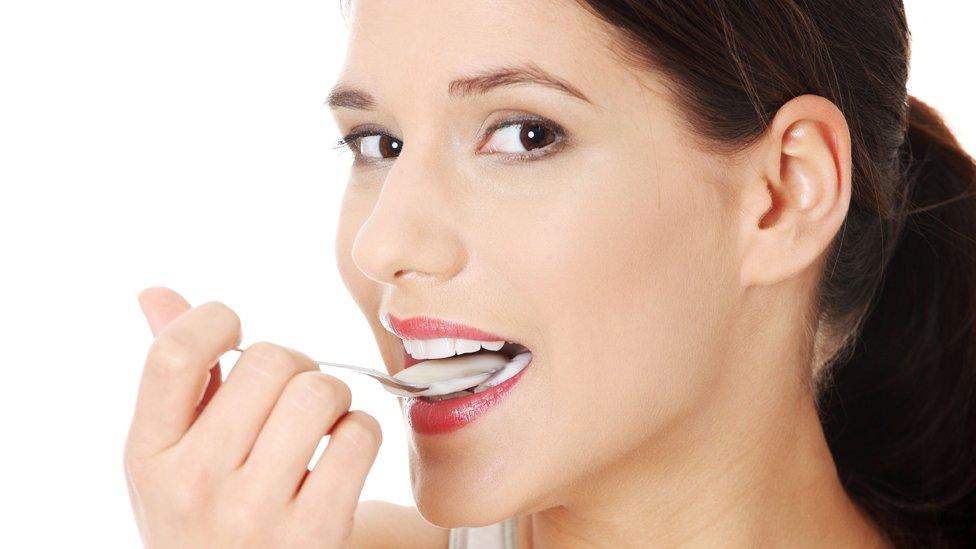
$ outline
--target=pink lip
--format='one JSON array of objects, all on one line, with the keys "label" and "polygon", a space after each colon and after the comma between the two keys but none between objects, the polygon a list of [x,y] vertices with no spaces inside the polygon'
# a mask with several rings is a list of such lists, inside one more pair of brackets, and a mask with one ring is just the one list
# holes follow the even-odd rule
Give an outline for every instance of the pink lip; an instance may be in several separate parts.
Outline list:
[{"label": "pink lip", "polygon": [[[380,318],[382,325],[402,339],[430,339],[447,337],[483,341],[508,341],[505,337],[483,331],[479,329],[456,322],[424,316],[417,316],[404,319],[400,319],[390,313]],[[422,361],[411,357],[404,349],[404,369]]]},{"label": "pink lip", "polygon": [[523,369],[507,380],[481,392],[441,401],[433,401],[425,397],[407,397],[403,405],[410,426],[415,432],[427,435],[446,434],[465,426],[479,417],[489,409],[503,400],[531,366],[531,358],[529,364]]},{"label": "pink lip", "polygon": [[388,313],[385,317],[381,317],[381,321],[388,329],[402,339],[429,339],[450,337],[455,338],[485,341],[506,341],[505,337],[489,333],[460,323],[423,316],[417,316],[404,319],[400,319]]},{"label": "pink lip", "polygon": [[[411,428],[421,434],[442,434],[451,432],[473,421],[487,410],[504,399],[531,364],[531,359],[529,364],[520,372],[504,382],[478,393],[442,401],[434,401],[424,397],[408,397],[403,404]],[[446,337],[484,341],[513,341],[507,338],[456,322],[423,316],[400,319],[391,314],[380,317],[382,325],[402,339],[430,339]],[[412,357],[404,350],[404,369],[422,361]]]}]

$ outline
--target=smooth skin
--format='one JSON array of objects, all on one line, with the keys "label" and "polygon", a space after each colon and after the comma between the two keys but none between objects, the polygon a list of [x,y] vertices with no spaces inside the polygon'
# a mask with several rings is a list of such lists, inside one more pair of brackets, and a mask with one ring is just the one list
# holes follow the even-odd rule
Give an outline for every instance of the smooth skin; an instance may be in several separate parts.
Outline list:
[{"label": "smooth skin", "polygon": [[[836,341],[817,328],[816,294],[828,247],[840,231],[852,197],[850,134],[843,112],[823,97],[805,94],[784,102],[760,140],[734,158],[709,152],[690,132],[662,75],[629,66],[610,49],[610,30],[572,0],[457,0],[452,2],[352,0],[348,16],[349,44],[338,84],[370,94],[374,104],[337,105],[333,114],[343,136],[364,130],[343,196],[335,252],[342,278],[369,323],[390,372],[402,370],[402,342],[380,324],[381,315],[427,315],[457,321],[510,337],[533,350],[533,362],[504,402],[449,436],[408,433],[412,490],[421,516],[435,527],[479,526],[519,516],[522,547],[884,547],[884,535],[843,490],[816,413],[811,380],[819,358]],[[572,85],[588,102],[545,85],[515,84],[467,95],[451,81],[495,68],[528,63]],[[563,127],[567,136],[539,149],[518,138],[520,127],[492,130],[496,124],[526,115]]]},{"label": "smooth skin", "polygon": [[[155,337],[147,356],[124,456],[125,469],[132,505],[144,544],[148,547],[349,547],[355,509],[365,478],[382,440],[378,421],[362,411],[349,410],[351,396],[348,386],[333,376],[322,373],[310,358],[292,349],[261,341],[246,348],[223,383],[218,358],[241,343],[240,318],[223,303],[211,302],[192,308],[179,294],[167,288],[153,287],[140,292],[139,301]],[[307,467],[322,436],[331,435],[323,454],[311,472]]]},{"label": "smooth skin", "polygon": [[[296,352],[266,343],[249,346],[222,386],[206,371],[240,339],[238,318],[220,303],[191,308],[172,291],[150,288],[140,298],[157,338],[150,350],[125,458],[142,535],[150,546],[447,547],[446,527],[483,525],[518,516],[522,549],[604,547],[885,547],[882,532],[844,492],[816,414],[810,381],[819,355],[832,341],[817,330],[816,293],[827,250],[847,214],[851,193],[850,133],[844,116],[832,102],[813,94],[792,98],[780,108],[760,141],[735,159],[718,156],[697,146],[659,74],[630,68],[611,52],[606,27],[571,0],[351,1],[350,42],[339,83],[367,91],[376,101],[371,109],[336,107],[334,115],[343,135],[365,129],[378,134],[360,141],[341,205],[335,252],[343,281],[365,316],[390,373],[403,370],[403,343],[380,324],[381,314],[436,316],[508,335],[533,350],[533,362],[507,398],[470,424],[446,436],[409,433],[408,450],[416,510],[381,502],[355,503],[381,437],[373,419],[347,410],[348,390]],[[510,85],[461,98],[447,94],[450,81],[485,69],[531,62],[583,91],[590,103],[535,84]],[[565,128],[568,139],[531,160],[513,160],[523,150],[507,130],[483,131],[515,114],[542,117]],[[303,483],[307,458],[323,433],[333,432],[333,443]],[[391,149],[382,131],[403,144],[398,155],[358,158]]]}]

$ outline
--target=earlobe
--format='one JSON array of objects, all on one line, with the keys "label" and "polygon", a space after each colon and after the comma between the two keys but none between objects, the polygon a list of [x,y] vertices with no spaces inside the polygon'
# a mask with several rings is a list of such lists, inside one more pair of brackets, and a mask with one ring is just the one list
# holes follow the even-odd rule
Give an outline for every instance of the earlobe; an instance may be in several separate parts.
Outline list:
[{"label": "earlobe", "polygon": [[792,100],[780,109],[770,128],[770,146],[767,163],[763,170],[767,209],[745,226],[749,233],[741,272],[743,285],[772,284],[790,277],[810,266],[824,253],[846,217],[850,197],[849,154],[849,134],[843,115],[832,103],[819,96],[807,95]]}]

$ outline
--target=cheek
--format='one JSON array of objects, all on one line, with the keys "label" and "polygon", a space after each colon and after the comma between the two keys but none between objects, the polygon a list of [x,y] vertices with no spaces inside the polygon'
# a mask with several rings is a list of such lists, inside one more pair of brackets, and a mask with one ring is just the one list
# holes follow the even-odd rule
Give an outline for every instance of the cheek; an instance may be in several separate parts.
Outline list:
[{"label": "cheek", "polygon": [[729,262],[730,231],[724,230],[719,199],[703,180],[682,170],[648,176],[646,171],[618,169],[610,173],[587,175],[600,178],[601,185],[580,185],[547,206],[537,205],[522,233],[513,263],[521,268],[511,276],[522,282],[518,295],[530,296],[539,324],[545,327],[546,387],[554,417],[546,418],[569,432],[618,438],[618,448],[622,438],[646,435],[705,395],[716,372],[708,357],[710,341],[721,331],[721,303],[728,289],[723,281],[734,281]]}]

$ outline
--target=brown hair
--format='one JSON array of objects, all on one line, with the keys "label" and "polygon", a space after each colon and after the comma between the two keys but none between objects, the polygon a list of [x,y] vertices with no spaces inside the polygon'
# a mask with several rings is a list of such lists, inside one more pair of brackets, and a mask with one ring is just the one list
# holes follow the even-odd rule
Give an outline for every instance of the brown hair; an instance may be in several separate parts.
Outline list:
[{"label": "brown hair", "polygon": [[846,115],[852,142],[852,198],[847,218],[829,250],[819,292],[818,355],[813,382],[822,424],[843,485],[850,496],[880,524],[898,547],[976,546],[976,167],[934,109],[906,92],[911,39],[901,1],[861,0],[764,2],[743,0],[576,0],[583,7],[611,26],[615,53],[625,62],[663,75],[694,135],[706,150],[734,155],[760,139],[774,113],[789,99],[809,92],[829,99]]}]

